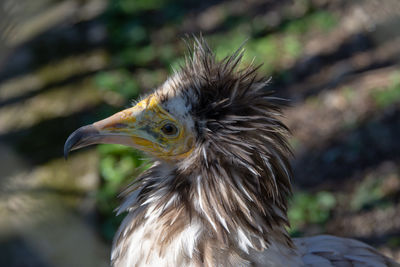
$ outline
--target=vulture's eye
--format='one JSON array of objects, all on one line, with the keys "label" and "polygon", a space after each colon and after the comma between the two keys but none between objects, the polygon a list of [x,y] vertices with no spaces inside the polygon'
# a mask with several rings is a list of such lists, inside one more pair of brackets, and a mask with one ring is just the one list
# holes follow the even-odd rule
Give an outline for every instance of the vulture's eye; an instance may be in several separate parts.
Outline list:
[{"label": "vulture's eye", "polygon": [[178,132],[178,130],[176,126],[174,124],[170,123],[168,123],[164,124],[161,128],[161,130],[165,135],[170,136],[176,136]]}]

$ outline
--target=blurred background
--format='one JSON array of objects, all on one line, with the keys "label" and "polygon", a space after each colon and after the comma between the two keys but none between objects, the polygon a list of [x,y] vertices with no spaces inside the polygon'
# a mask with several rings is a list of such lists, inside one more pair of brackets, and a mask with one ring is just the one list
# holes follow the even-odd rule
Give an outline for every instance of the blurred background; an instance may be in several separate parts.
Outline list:
[{"label": "blurred background", "polygon": [[113,211],[120,201],[117,197],[122,188],[150,165],[144,155],[125,147],[109,145],[101,145],[72,153],[66,162],[62,157],[62,149],[67,136],[79,127],[103,118],[130,105],[130,101],[156,87],[182,62],[185,46],[181,38],[188,34],[202,32],[219,58],[229,55],[247,39],[244,62],[263,63],[259,74],[273,77],[271,86],[279,96],[291,99],[291,106],[285,110],[285,121],[294,134],[291,140],[295,156],[293,160],[295,190],[289,213],[292,225],[291,234],[297,236],[325,233],[356,238],[371,244],[387,255],[400,260],[400,12],[400,2],[396,0],[300,0],[296,1],[268,0],[201,1],[163,0],[1,0],[0,5],[0,266],[56,267],[61,266],[108,266],[112,236],[123,217],[115,217]]}]

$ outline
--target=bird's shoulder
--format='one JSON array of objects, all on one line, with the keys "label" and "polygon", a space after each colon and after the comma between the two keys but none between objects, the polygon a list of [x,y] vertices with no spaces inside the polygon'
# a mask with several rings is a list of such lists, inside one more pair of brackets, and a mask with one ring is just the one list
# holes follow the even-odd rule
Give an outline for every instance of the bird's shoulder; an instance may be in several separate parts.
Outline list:
[{"label": "bird's shoulder", "polygon": [[378,252],[376,249],[364,243],[354,239],[325,235],[319,235],[317,236],[302,238],[295,238],[294,241],[298,252],[304,263],[304,266],[335,267],[345,267],[349,266],[364,267],[400,267],[400,264],[397,263]]}]

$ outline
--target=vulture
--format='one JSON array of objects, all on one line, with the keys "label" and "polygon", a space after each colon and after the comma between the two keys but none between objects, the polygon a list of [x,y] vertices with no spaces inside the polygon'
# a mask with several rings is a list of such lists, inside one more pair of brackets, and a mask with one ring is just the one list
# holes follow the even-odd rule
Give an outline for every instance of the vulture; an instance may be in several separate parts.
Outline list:
[{"label": "vulture", "polygon": [[288,143],[289,130],[281,121],[281,111],[284,101],[267,89],[268,80],[257,77],[258,66],[251,64],[246,67],[239,67],[244,52],[242,47],[224,60],[218,60],[203,38],[195,38],[182,67],[153,92],[130,107],[102,120],[78,129],[70,135],[65,144],[64,151],[65,157],[72,150],[93,144],[104,143],[120,144],[144,151],[154,159],[154,164],[122,192],[124,200],[116,213],[127,213],[114,238],[111,256],[111,265],[115,267],[156,266],[281,266],[285,267],[312,266],[367,266],[380,267],[400,265],[366,244],[353,239],[324,235],[302,238],[291,238],[288,232],[288,198],[291,194],[291,169],[289,161],[292,153]]}]

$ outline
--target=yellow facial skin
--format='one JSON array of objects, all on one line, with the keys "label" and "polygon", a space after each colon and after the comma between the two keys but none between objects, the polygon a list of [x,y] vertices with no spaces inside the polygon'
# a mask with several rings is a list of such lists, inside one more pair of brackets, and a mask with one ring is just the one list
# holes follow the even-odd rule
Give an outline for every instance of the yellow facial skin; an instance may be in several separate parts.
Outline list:
[{"label": "yellow facial skin", "polygon": [[[158,158],[168,161],[178,160],[187,157],[192,152],[194,144],[194,139],[193,134],[159,105],[159,100],[155,95],[151,95],[138,103],[133,107],[117,113],[108,118],[92,124],[97,128],[101,135],[108,136],[106,135],[121,136],[122,139],[130,136],[130,140],[125,140],[120,143],[133,146],[138,149],[146,152]],[[167,124],[175,129],[174,133],[170,133],[163,131],[163,127]]]}]

